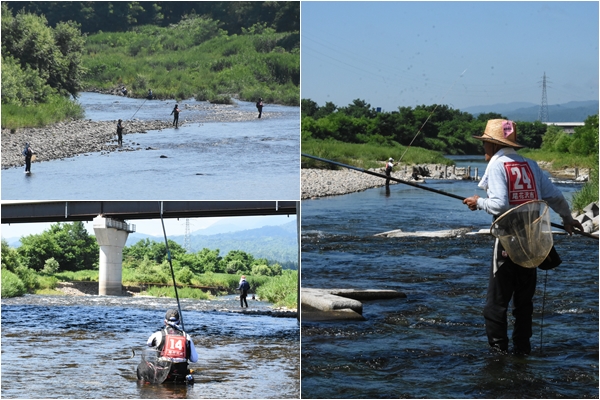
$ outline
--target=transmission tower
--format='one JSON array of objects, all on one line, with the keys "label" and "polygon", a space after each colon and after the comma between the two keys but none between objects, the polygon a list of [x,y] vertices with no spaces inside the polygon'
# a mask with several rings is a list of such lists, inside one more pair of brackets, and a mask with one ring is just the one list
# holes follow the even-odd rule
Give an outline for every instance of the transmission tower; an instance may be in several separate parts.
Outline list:
[{"label": "transmission tower", "polygon": [[190,218],[186,219],[185,235],[184,240],[184,248],[188,253],[191,252],[191,247],[190,228],[190,223],[189,219]]},{"label": "transmission tower", "polygon": [[545,72],[544,72],[542,84],[542,99],[538,117],[538,120],[543,123],[548,122],[549,115],[548,114],[547,92],[546,87],[547,89],[547,81],[546,77]]}]

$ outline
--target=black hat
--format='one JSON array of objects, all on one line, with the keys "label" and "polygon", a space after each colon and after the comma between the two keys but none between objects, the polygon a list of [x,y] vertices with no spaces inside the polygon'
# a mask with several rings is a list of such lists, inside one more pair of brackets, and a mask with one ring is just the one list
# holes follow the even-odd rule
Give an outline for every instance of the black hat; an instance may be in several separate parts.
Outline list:
[{"label": "black hat", "polygon": [[168,309],[165,315],[165,320],[167,321],[176,323],[179,322],[180,317],[179,314],[178,310],[174,309]]}]

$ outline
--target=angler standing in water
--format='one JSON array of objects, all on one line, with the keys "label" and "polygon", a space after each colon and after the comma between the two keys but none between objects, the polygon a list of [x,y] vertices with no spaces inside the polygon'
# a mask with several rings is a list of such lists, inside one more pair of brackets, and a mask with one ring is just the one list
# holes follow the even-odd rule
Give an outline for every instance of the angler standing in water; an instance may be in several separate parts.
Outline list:
[{"label": "angler standing in water", "polygon": [[241,278],[239,285],[238,290],[240,290],[240,300],[241,308],[244,308],[244,302],[247,309],[248,308],[247,297],[248,291],[250,288],[250,286],[246,279],[245,275],[242,275]]},{"label": "angler standing in water", "polygon": [[[484,210],[496,218],[518,205],[534,200],[543,200],[562,217],[564,228],[571,235],[574,227],[584,231],[579,221],[573,219],[567,202],[561,192],[552,183],[535,161],[520,156],[515,149],[525,147],[517,143],[517,125],[512,121],[495,119],[488,121],[483,135],[473,137],[484,142],[485,160],[489,162],[485,172],[478,186],[486,190],[488,198],[482,198],[476,195],[466,198],[463,202],[472,210]],[[490,270],[486,304],[483,312],[489,345],[495,350],[507,353],[509,345],[507,330],[507,313],[509,302],[513,299],[513,315],[515,319],[512,338],[515,354],[530,354],[531,348],[533,301],[536,285],[536,268],[526,268],[512,261],[500,242],[496,238],[492,264]],[[539,267],[545,269],[550,269],[560,265],[560,259],[554,248]]]},{"label": "angler standing in water", "polygon": [[122,146],[122,142],[123,128],[122,121],[120,118],[118,121],[117,127],[118,145],[121,146]]},{"label": "angler standing in water", "polygon": [[260,97],[256,104],[256,107],[259,113],[258,116],[259,120],[260,119],[262,115],[263,103],[263,99],[261,98]]},{"label": "angler standing in water", "polygon": [[180,111],[178,107],[178,105],[177,103],[171,113],[171,115],[174,115],[173,125],[177,126],[176,127],[177,129],[178,125],[178,120]]},{"label": "angler standing in water", "polygon": [[[170,359],[172,363],[171,368],[165,382],[185,382],[189,383],[193,382],[193,378],[188,367],[188,360],[194,362],[198,362],[198,355],[191,337],[185,333],[180,325],[180,318],[178,310],[174,309],[169,309],[166,313],[164,321],[165,328],[151,335],[147,341],[147,345],[155,348],[160,351],[160,357]],[[139,369],[138,370],[138,379],[142,379]]]},{"label": "angler standing in water", "polygon": [[393,158],[389,158],[388,162],[386,164],[385,171],[386,177],[387,175],[386,183],[386,187],[389,187],[389,185],[392,169],[393,171],[394,162]]},{"label": "angler standing in water", "polygon": [[33,155],[33,149],[31,148],[29,143],[26,143],[24,149],[22,153],[25,157],[25,173],[30,175],[31,171],[31,163]]}]

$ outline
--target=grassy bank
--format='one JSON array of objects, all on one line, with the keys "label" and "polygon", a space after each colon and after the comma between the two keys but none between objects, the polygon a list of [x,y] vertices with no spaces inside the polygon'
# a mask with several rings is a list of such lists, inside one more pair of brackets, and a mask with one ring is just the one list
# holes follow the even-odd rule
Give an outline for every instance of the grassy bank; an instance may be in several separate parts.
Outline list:
[{"label": "grassy bank", "polygon": [[47,103],[40,103],[28,106],[22,106],[11,104],[1,104],[1,123],[2,129],[10,129],[12,130],[29,127],[40,127],[66,120],[83,118],[84,114],[83,108],[77,103],[65,97],[57,96],[51,97]]},{"label": "grassy bank", "polygon": [[[97,282],[99,274],[98,270],[86,270],[74,272],[61,272],[54,274],[46,274],[36,273],[28,268],[20,267],[15,273],[2,269],[2,298],[20,296],[27,293],[46,294],[63,294],[56,290],[57,282],[80,281]],[[284,270],[282,275],[273,277],[247,275],[247,280],[251,286],[250,293],[256,293],[260,298],[268,301],[277,306],[284,306],[290,308],[295,308],[297,299],[297,271]],[[182,284],[178,281],[178,294],[179,298],[208,299],[213,297],[208,290],[199,289],[190,286],[198,286],[218,288],[217,293],[222,295],[238,293],[239,275],[218,273],[206,273],[204,274],[192,274],[186,284]],[[175,292],[171,284],[172,280],[160,275],[153,276],[143,275],[143,279],[136,278],[136,270],[123,268],[123,284],[132,286],[147,285],[148,289],[140,294],[158,297],[175,297]]]},{"label": "grassy bank", "polygon": [[593,168],[598,166],[598,154],[593,154],[585,156],[577,155],[565,152],[559,152],[547,151],[539,149],[523,149],[519,150],[519,154],[536,161],[543,161],[550,162],[553,170],[559,170],[567,168],[572,168],[576,167],[581,168]]},{"label": "grassy bank", "polygon": [[270,29],[251,30],[242,35],[229,35],[215,27],[215,22],[197,18],[184,20],[167,28],[152,26],[144,26],[129,32],[96,34],[88,36],[83,61],[87,71],[83,81],[86,88],[112,89],[121,85],[126,86],[130,96],[141,98],[151,89],[156,97],[167,99],[187,99],[193,97],[200,101],[225,103],[230,97],[248,101],[257,101],[260,96],[264,102],[299,106],[299,86],[300,74],[298,33],[277,33]]},{"label": "grassy bank", "polygon": [[[417,147],[410,147],[407,152],[407,147],[397,144],[393,146],[370,144],[360,144],[348,143],[331,140],[308,139],[302,141],[302,152],[322,158],[333,160],[365,169],[382,167],[385,162],[391,157],[397,161],[402,157],[402,164],[435,164],[454,165],[453,161],[446,158],[439,152],[432,151]],[[302,168],[323,168],[330,169],[335,167],[330,164],[325,163],[304,157],[302,163]]]}]

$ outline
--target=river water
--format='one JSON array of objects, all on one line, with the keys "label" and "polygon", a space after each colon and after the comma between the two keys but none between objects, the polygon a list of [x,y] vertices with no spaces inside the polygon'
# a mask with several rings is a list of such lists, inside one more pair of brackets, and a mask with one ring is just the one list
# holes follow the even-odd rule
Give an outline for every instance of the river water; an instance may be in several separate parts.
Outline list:
[{"label": "river water", "polygon": [[[489,235],[470,235],[458,238],[392,238],[374,237],[378,233],[398,229],[405,231],[432,231],[471,226],[475,230],[490,228],[491,217],[482,211],[472,213],[460,201],[405,185],[392,185],[388,194],[383,187],[343,196],[302,201],[302,286],[316,288],[394,289],[406,293],[406,299],[366,301],[362,304],[365,322],[320,322],[302,321],[301,398],[598,398],[599,323],[598,314],[598,242],[581,236],[555,235],[555,245],[564,263],[548,273],[542,327],[542,312],[545,272],[538,271],[531,356],[493,355],[488,348],[482,312],[484,306],[493,241]],[[482,193],[473,181],[429,181],[426,185],[465,197]],[[558,185],[568,199],[581,185],[565,183]],[[561,223],[560,219],[553,213],[553,222]],[[463,161],[471,165],[478,159]]]},{"label": "river water", "polygon": [[[232,295],[212,301],[181,299],[182,313],[186,331],[192,336],[199,356],[199,362],[189,364],[194,371],[195,385],[145,385],[137,382],[136,371],[147,338],[162,326],[165,310],[178,307],[174,299],[138,297],[82,296],[53,296],[27,295],[19,298],[2,299],[2,383],[2,398],[276,398],[300,398],[299,360],[300,352],[299,325],[296,318],[281,318],[221,311],[239,309],[239,303]],[[269,310],[271,304],[249,300],[250,310]]]},{"label": "river water", "polygon": [[[264,108],[264,118],[238,122],[222,122],[184,123],[181,127],[124,136],[124,145],[134,144],[133,148],[154,149],[105,153],[90,153],[66,159],[34,163],[31,176],[25,175],[21,167],[2,170],[2,200],[62,200],[66,199],[89,200],[129,200],[150,199],[175,200],[298,200],[300,184],[300,114],[299,107],[269,105]],[[126,125],[128,119],[152,120],[163,119],[170,122],[174,101],[134,99],[94,93],[82,93],[79,100],[86,112],[85,119],[100,121],[123,119]],[[204,103],[188,100],[179,103],[183,110],[179,121],[198,119],[202,121],[209,113],[199,106]],[[254,103],[238,102],[233,109],[242,112],[256,113]]]}]

